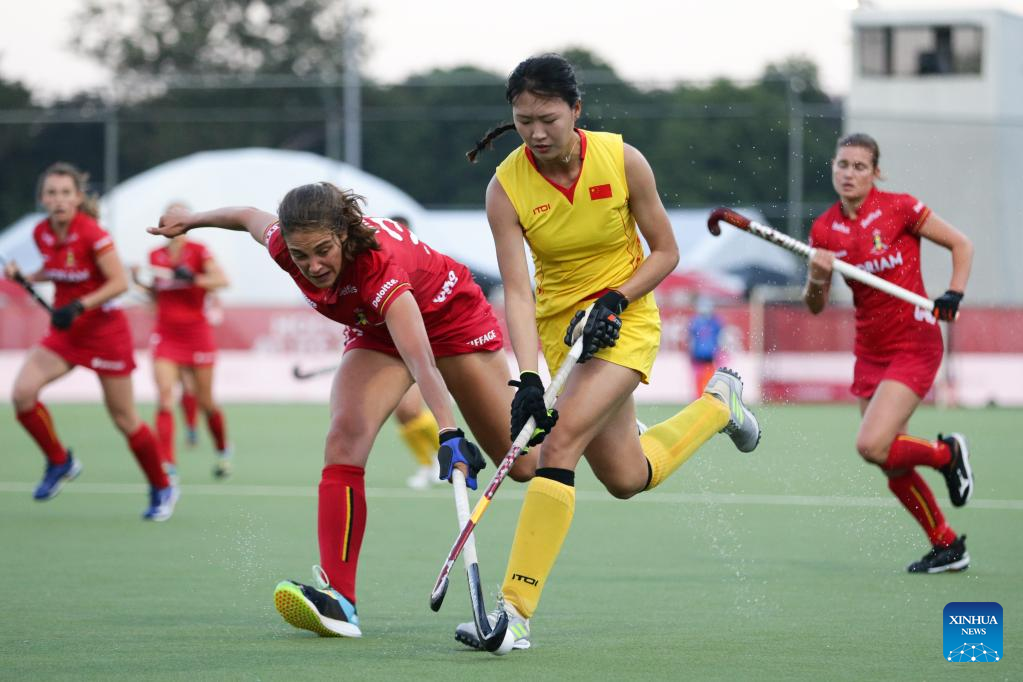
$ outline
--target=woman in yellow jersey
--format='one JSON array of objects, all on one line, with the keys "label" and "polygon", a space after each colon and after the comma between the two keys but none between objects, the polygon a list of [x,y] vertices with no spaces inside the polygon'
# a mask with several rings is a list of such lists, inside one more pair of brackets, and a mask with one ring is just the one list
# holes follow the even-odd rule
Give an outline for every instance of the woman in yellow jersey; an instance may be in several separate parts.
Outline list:
[{"label": "woman in yellow jersey", "polygon": [[[641,381],[648,381],[660,340],[660,322],[652,291],[678,264],[678,249],[650,167],[643,155],[616,134],[581,130],[575,126],[581,112],[580,93],[572,66],[559,55],[544,55],[521,62],[508,79],[506,97],[512,108],[513,122],[489,132],[468,155],[471,161],[499,135],[514,128],[524,142],[501,163],[487,189],[486,205],[504,285],[508,328],[521,373],[512,407],[511,431],[514,435],[532,415],[538,423],[537,441],[545,439],[536,476],[529,485],[520,515],[502,591],[515,648],[529,648],[529,625],[574,514],[574,471],[582,456],[611,494],[624,499],[660,484],[712,435],[725,430],[741,451],[752,451],[759,441],[759,425],[741,401],[742,381],[729,370],[718,370],[702,396],[673,417],[638,434],[633,392]],[[584,353],[569,377],[553,411],[548,413],[542,402],[543,384],[537,372],[539,342],[550,370],[555,372],[569,350],[566,343],[590,302],[594,308],[583,329]],[[479,646],[473,623],[459,625],[455,637],[471,646]],[[529,280],[523,238],[529,245],[535,268],[535,296]],[[650,250],[646,256],[638,235],[642,234]]]}]

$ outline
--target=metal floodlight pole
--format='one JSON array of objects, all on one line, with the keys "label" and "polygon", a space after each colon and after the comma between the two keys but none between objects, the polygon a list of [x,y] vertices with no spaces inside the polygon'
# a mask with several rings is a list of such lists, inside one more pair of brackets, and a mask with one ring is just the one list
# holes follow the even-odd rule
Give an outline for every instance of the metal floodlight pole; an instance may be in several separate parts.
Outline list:
[{"label": "metal floodlight pole", "polygon": [[800,95],[806,87],[802,79],[792,75],[786,83],[789,108],[788,160],[788,189],[787,230],[789,235],[797,238],[801,237],[801,227],[803,215],[803,160],[804,114]]},{"label": "metal floodlight pole", "polygon": [[108,102],[104,115],[104,172],[103,183],[104,193],[110,192],[118,185],[119,167],[118,159],[119,153],[119,124],[117,112],[117,103],[115,98]]},{"label": "metal floodlight pole", "polygon": [[359,32],[357,24],[358,10],[349,3],[345,5],[345,28],[342,47],[344,56],[342,84],[344,141],[344,161],[357,168],[361,167],[362,145],[361,114],[361,77],[359,71],[359,55],[360,47]]}]

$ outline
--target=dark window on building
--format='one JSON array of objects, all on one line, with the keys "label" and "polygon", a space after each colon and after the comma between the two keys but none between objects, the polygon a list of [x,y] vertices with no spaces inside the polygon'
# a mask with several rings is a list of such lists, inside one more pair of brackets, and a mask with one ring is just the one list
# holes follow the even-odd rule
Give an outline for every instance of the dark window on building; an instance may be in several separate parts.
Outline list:
[{"label": "dark window on building", "polygon": [[857,41],[861,74],[865,76],[919,76],[980,74],[982,63],[983,32],[980,27],[961,25],[933,26],[864,27],[857,30]]}]

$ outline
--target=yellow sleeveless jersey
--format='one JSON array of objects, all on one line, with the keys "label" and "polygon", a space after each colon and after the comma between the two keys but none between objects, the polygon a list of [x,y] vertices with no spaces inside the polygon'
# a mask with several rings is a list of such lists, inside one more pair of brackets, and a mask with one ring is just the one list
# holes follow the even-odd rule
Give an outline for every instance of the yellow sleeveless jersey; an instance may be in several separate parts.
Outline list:
[{"label": "yellow sleeveless jersey", "polygon": [[[631,212],[624,163],[624,144],[620,134],[580,131],[582,168],[574,186],[567,188],[560,187],[546,179],[536,168],[531,153],[523,144],[497,167],[496,176],[514,206],[531,250],[535,268],[537,325],[547,364],[553,374],[569,351],[562,340],[573,314],[584,302],[621,285],[629,279],[645,258],[634,217]],[[639,371],[645,384],[648,380],[660,340],[660,321],[652,293],[630,303],[622,317],[623,325],[618,344],[597,352],[596,357]]]},{"label": "yellow sleeveless jersey", "polygon": [[497,168],[496,175],[516,211],[534,260],[538,319],[556,315],[606,290],[618,287],[631,277],[645,257],[630,206],[624,164],[624,145],[621,134],[580,131],[582,164],[581,172],[572,188],[563,188],[546,179],[536,167],[531,153],[524,144],[510,154]]}]

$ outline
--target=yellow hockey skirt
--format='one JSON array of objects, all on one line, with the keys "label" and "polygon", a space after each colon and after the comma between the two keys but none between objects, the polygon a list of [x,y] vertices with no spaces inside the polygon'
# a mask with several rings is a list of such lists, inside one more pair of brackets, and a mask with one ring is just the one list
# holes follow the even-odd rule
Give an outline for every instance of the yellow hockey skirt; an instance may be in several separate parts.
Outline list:
[{"label": "yellow hockey skirt", "polygon": [[[652,293],[630,304],[621,316],[622,324],[619,338],[615,346],[602,349],[594,356],[609,362],[638,371],[643,383],[649,383],[649,377],[660,343],[660,318]],[[552,375],[557,372],[568,353],[569,348],[564,341],[568,325],[577,310],[584,309],[588,301],[576,307],[546,318],[538,318],[537,326],[546,362]]]}]

